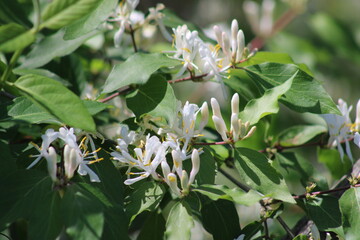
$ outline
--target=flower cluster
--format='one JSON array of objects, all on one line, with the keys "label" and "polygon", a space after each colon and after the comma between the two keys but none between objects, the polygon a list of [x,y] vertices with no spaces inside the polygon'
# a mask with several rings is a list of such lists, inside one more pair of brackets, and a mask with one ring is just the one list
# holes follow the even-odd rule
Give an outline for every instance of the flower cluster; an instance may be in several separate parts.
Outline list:
[{"label": "flower cluster", "polygon": [[[39,162],[44,157],[47,161],[47,166],[49,174],[53,181],[57,182],[57,160],[58,156],[55,149],[52,145],[57,139],[62,143],[63,151],[62,155],[63,157],[63,161],[64,173],[67,179],[71,179],[73,177],[75,170],[81,175],[89,175],[91,182],[100,182],[99,178],[93,170],[88,165],[102,160],[102,158],[98,158],[97,152],[101,149],[96,149],[92,138],[89,136],[84,137],[78,145],[77,138],[73,128],[68,129],[64,127],[61,127],[58,132],[53,129],[48,129],[42,137],[42,143],[40,147],[34,144],[35,148],[39,151],[39,154],[32,156],[37,158],[27,167],[27,169],[31,168]],[[90,144],[92,151],[88,152],[88,144]]]},{"label": "flower cluster", "polygon": [[337,146],[339,152],[342,160],[344,156],[344,151],[341,145],[343,143],[345,143],[346,153],[351,160],[353,160],[352,153],[351,153],[349,141],[353,139],[355,144],[360,148],[360,136],[359,132],[360,128],[360,100],[358,101],[356,109],[356,119],[353,124],[349,116],[353,106],[348,107],[347,103],[343,100],[339,98],[337,106],[342,115],[330,114],[323,114],[322,116],[325,120],[328,126],[330,136],[328,141],[328,145],[332,147]]},{"label": "flower cluster", "polygon": [[222,83],[223,74],[226,70],[235,65],[248,56],[246,56],[247,51],[245,47],[245,41],[243,31],[239,29],[237,20],[233,20],[231,26],[231,31],[230,35],[217,26],[214,26],[213,30],[216,37],[217,43],[215,47],[208,43],[205,43],[199,36],[198,31],[190,31],[186,25],[180,26],[173,29],[174,35],[174,45],[176,49],[175,53],[172,57],[181,61],[184,64],[177,74],[178,77],[184,74],[186,70],[190,72],[191,75],[204,75],[204,79],[208,79],[215,78],[218,82]]},{"label": "flower cluster", "polygon": [[[200,155],[203,149],[196,149],[192,143],[194,139],[201,136],[205,126],[207,125],[209,116],[209,110],[206,101],[200,107],[187,101],[183,107],[179,106],[177,116],[174,122],[168,125],[150,127],[148,121],[145,125],[152,130],[156,130],[158,135],[152,135],[148,134],[145,138],[141,135],[129,130],[126,126],[122,126],[120,132],[120,138],[116,141],[118,142],[117,149],[111,153],[111,156],[121,164],[127,167],[127,174],[128,178],[124,183],[129,185],[151,176],[153,179],[167,183],[174,194],[180,197],[188,194],[191,186],[194,182],[200,167]],[[213,119],[217,130],[224,140],[229,143],[233,143],[251,136],[255,129],[253,126],[248,132],[249,123],[242,124],[241,120],[238,118],[239,108],[239,97],[236,93],[232,99],[232,108],[231,129],[227,132],[225,123],[221,115],[219,105],[216,99],[212,99],[211,103],[213,110]],[[192,166],[190,173],[183,169],[183,162],[191,158]],[[171,155],[171,161],[169,162],[170,157],[166,158],[168,154]],[[136,146],[134,149],[130,145]],[[162,176],[160,173],[161,167]],[[197,117],[199,120],[197,124]]]},{"label": "flower cluster", "polygon": [[149,13],[146,18],[143,13],[135,10],[135,9],[139,3],[139,0],[123,0],[115,10],[115,14],[108,19],[109,22],[113,22],[118,23],[119,27],[114,36],[114,43],[115,47],[120,47],[121,41],[123,36],[126,29],[130,29],[135,30],[141,27],[149,26],[150,22],[155,22],[159,27],[160,31],[167,40],[171,41],[172,37],[171,36],[166,29],[164,24],[162,20],[164,15],[161,11],[166,7],[162,4],[157,4],[157,6],[149,9]]}]

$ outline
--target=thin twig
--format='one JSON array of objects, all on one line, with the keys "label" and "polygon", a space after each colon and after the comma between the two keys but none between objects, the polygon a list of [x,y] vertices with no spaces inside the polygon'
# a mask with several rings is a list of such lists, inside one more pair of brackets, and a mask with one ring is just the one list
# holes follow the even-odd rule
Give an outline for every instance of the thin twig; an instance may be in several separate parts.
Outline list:
[{"label": "thin twig", "polygon": [[129,86],[125,86],[127,87],[120,88],[118,91],[111,95],[105,98],[98,100],[98,102],[102,102],[103,103],[108,101],[116,97],[117,96],[125,94],[133,89]]},{"label": "thin twig", "polygon": [[220,145],[231,144],[228,142],[223,141],[221,142],[214,142],[210,143],[196,142],[191,145]]},{"label": "thin twig", "polygon": [[134,50],[135,53],[138,52],[137,46],[135,41],[135,37],[134,32],[136,31],[132,28],[131,24],[129,25],[130,33],[131,37]]},{"label": "thin twig", "polygon": [[168,83],[176,83],[185,81],[192,80],[200,79],[208,75],[207,73],[205,74],[195,76],[191,76],[179,79],[173,80],[168,80]]},{"label": "thin twig", "polygon": [[351,186],[347,186],[339,188],[332,189],[323,191],[319,191],[307,193],[300,195],[296,195],[292,197],[295,199],[300,199],[308,197],[320,195],[324,194],[333,193],[341,191],[344,191],[353,187],[360,187],[360,184],[358,184]]},{"label": "thin twig", "polygon": [[251,189],[247,186],[243,184],[233,177],[228,173],[224,170],[220,168],[217,170],[221,173],[227,178],[241,189],[246,192],[249,192]]},{"label": "thin twig", "polygon": [[[292,8],[291,8],[283,14],[275,23],[273,27],[272,31],[269,37],[268,38],[272,37],[274,35],[280,31],[288,25],[299,13],[299,12]],[[250,43],[250,51],[252,51],[256,49],[260,49],[263,48],[266,39],[263,38],[259,36],[256,36]]]},{"label": "thin twig", "polygon": [[290,237],[293,238],[295,237],[294,233],[292,231],[289,227],[279,215],[276,219],[285,230]]},{"label": "thin twig", "polygon": [[267,220],[266,218],[263,222],[264,226],[264,232],[265,236],[263,237],[267,240],[270,239],[268,226],[267,221]]},{"label": "thin twig", "polygon": [[0,91],[0,95],[4,96],[12,100],[16,98],[17,97],[9,93],[4,91]]}]

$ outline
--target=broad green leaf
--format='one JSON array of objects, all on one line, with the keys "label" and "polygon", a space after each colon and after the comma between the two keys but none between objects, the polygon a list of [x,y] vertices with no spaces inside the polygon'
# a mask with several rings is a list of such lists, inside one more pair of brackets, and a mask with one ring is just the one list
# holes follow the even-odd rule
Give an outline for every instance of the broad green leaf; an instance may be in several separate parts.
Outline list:
[{"label": "broad green leaf", "polygon": [[190,231],[194,224],[192,216],[188,213],[188,207],[185,202],[176,202],[172,207],[166,222],[166,230],[165,234],[167,240],[189,239],[190,239],[191,233]]},{"label": "broad green leaf", "polygon": [[220,200],[216,201],[212,201],[204,204],[201,210],[202,220],[203,225],[206,230],[213,235],[214,240],[233,239],[237,238],[240,234],[240,227],[239,218],[233,202],[225,200]]},{"label": "broad green leaf", "polygon": [[103,215],[104,206],[99,200],[97,196],[90,192],[86,189],[76,184],[74,184],[66,188],[66,191],[62,200],[61,212],[63,217],[66,230],[66,232],[71,238],[76,239],[100,239],[102,233],[104,222],[104,213]]},{"label": "broad green leaf", "polygon": [[358,187],[355,187],[348,189],[342,196],[339,201],[340,205],[340,210],[342,214],[342,221],[345,235],[347,240],[356,240],[360,235],[360,188]]},{"label": "broad green leaf", "polygon": [[42,66],[46,64],[56,57],[61,57],[69,54],[76,50],[81,44],[91,37],[97,34],[99,31],[94,31],[72,40],[67,41],[63,40],[64,30],[59,30],[58,32],[50,36],[45,38],[34,47],[26,57],[25,61],[17,68],[37,68]]},{"label": "broad green leaf", "polygon": [[281,96],[285,94],[290,88],[292,84],[294,78],[297,73],[296,73],[282,84],[270,89],[267,89],[262,97],[249,101],[242,112],[240,112],[239,116],[244,122],[249,121],[251,125],[255,124],[262,118],[270,114],[277,113],[279,111],[278,100]]},{"label": "broad green leaf", "polygon": [[64,26],[68,25],[72,23],[76,20],[86,15],[96,8],[103,0],[54,0],[44,8],[42,15],[42,21],[41,28],[45,27],[52,29],[58,29]]},{"label": "broad green leaf", "polygon": [[322,133],[327,132],[327,128],[321,125],[300,125],[298,126],[293,126],[281,132],[278,137],[278,143],[282,146],[286,147],[291,146],[295,146],[305,144],[316,136]]},{"label": "broad green leaf", "polygon": [[272,166],[278,170],[285,178],[286,179],[297,181],[300,180],[303,186],[305,187],[313,173],[314,169],[313,165],[306,159],[299,155],[292,152],[279,152],[281,153],[276,153],[276,157],[272,164]]},{"label": "broad green leaf", "polygon": [[332,230],[341,226],[341,214],[339,208],[339,202],[337,198],[330,196],[323,196],[322,198],[318,197],[312,200],[307,201],[305,205],[306,211],[312,221],[313,220],[317,227],[321,231]]},{"label": "broad green leaf", "polygon": [[60,124],[62,123],[58,120],[52,115],[47,111],[35,104],[27,98],[25,97],[19,97],[14,100],[14,104],[10,106],[8,113],[14,120],[19,120],[26,121],[32,123],[51,123]]},{"label": "broad green leaf", "polygon": [[94,115],[108,108],[111,105],[108,105],[104,103],[96,101],[90,100],[82,100],[83,103],[86,108],[91,115]]},{"label": "broad green leaf", "polygon": [[280,101],[293,110],[299,112],[309,112],[321,114],[331,113],[336,114],[340,114],[338,108],[323,88],[319,82],[305,72],[301,70],[295,65],[290,64],[268,63],[246,67],[244,69],[251,78],[260,86],[265,89],[271,88],[279,85],[283,83],[295,74],[292,85],[289,91],[287,91]]},{"label": "broad green leaf", "polygon": [[0,51],[7,52],[12,52],[18,50],[20,50],[31,44],[35,39],[35,33],[30,30],[28,30],[22,26],[14,23],[9,23],[9,24],[1,26],[0,27]]},{"label": "broad green leaf", "polygon": [[165,190],[163,186],[158,184],[154,182],[144,182],[139,186],[125,199],[126,207],[126,212],[130,219],[130,222],[139,214],[144,211],[152,211],[156,209],[162,199],[164,194],[165,194]]},{"label": "broad green leaf", "polygon": [[64,38],[66,40],[74,39],[79,37],[90,32],[95,29],[103,22],[107,19],[111,12],[115,9],[116,5],[119,2],[116,0],[101,0],[98,6],[90,13],[78,20],[72,24],[66,27]]},{"label": "broad green leaf", "polygon": [[10,223],[20,218],[27,219],[28,221],[28,239],[45,239],[55,239],[59,234],[62,228],[62,224],[60,214],[60,196],[58,192],[53,190],[52,185],[52,180],[46,175],[40,172],[32,170],[19,170],[9,175],[5,178],[1,179],[0,189],[3,196],[0,201],[2,207],[1,211],[0,224],[1,229],[6,223]]},{"label": "broad green leaf", "polygon": [[31,27],[32,23],[28,20],[27,15],[24,10],[25,9],[24,4],[19,3],[18,1],[10,0],[3,0],[1,1],[0,2],[0,24],[5,24],[14,22],[23,25],[21,26]]},{"label": "broad green leaf", "polygon": [[46,69],[36,68],[38,69],[22,69],[16,68],[18,69],[13,70],[13,74],[14,73],[21,76],[28,74],[32,74],[44,76],[55,80],[63,84],[64,86],[69,87],[71,84],[67,81],[62,78],[56,74]]},{"label": "broad green leaf", "polygon": [[294,238],[292,239],[295,240],[308,240],[309,239],[308,236],[304,235],[299,235]]},{"label": "broad green leaf", "polygon": [[164,77],[160,75],[156,74],[152,75],[148,82],[144,85],[140,86],[135,96],[126,99],[127,105],[134,113],[136,117],[140,117],[143,114],[147,113],[150,115],[158,117],[164,117],[167,121],[171,123],[176,116],[177,105],[177,101],[174,94],[173,90],[169,83],[167,83]]},{"label": "broad green leaf", "polygon": [[222,199],[232,201],[238,204],[249,206],[250,206],[260,201],[263,197],[259,195],[259,194],[252,190],[247,193],[237,188],[230,189],[227,186],[219,185],[204,184],[192,190],[198,192],[208,197],[212,200],[216,201],[220,199]]},{"label": "broad green leaf", "polygon": [[136,53],[130,57],[123,63],[115,65],[105,83],[103,93],[109,93],[115,91],[120,88],[128,85],[135,84],[145,84],[148,80],[151,75],[161,67],[171,67],[181,64],[178,60],[171,59],[163,54],[157,53],[148,54],[140,53]]},{"label": "broad green leaf", "polygon": [[318,161],[326,165],[326,166],[330,171],[331,175],[336,179],[340,179],[343,175],[347,174],[348,172],[351,168],[352,164],[350,160],[345,155],[343,159],[341,159],[340,155],[337,149],[332,149],[318,148],[318,153],[317,151],[318,157]]},{"label": "broad green leaf", "polygon": [[150,240],[148,239],[155,240],[163,240],[164,238],[164,233],[166,229],[165,226],[166,223],[164,218],[161,213],[152,212],[150,215],[146,220],[143,227],[142,228],[138,237],[137,236],[137,240]]},{"label": "broad green leaf", "polygon": [[95,131],[95,124],[91,116],[80,99],[73,93],[61,84],[54,80],[41,76],[29,74],[21,77],[13,84],[24,95],[45,109],[50,113],[66,124],[75,127],[90,131]]},{"label": "broad green leaf", "polygon": [[237,148],[235,151],[235,165],[238,171],[239,171],[240,177],[247,185],[263,194],[276,199],[291,203],[296,203],[291,195],[283,178],[269,163],[267,158],[262,154],[256,151],[250,149],[244,148]]},{"label": "broad green leaf", "polygon": [[258,232],[263,230],[263,224],[261,222],[255,221],[249,224],[242,229],[241,230],[241,234],[243,234],[245,235],[244,240],[248,240],[252,239],[253,236],[258,233]]},{"label": "broad green leaf", "polygon": [[0,176],[4,176],[11,173],[16,170],[16,163],[14,158],[11,153],[10,149],[9,144],[2,140],[0,140],[0,151],[1,155],[0,164]]}]

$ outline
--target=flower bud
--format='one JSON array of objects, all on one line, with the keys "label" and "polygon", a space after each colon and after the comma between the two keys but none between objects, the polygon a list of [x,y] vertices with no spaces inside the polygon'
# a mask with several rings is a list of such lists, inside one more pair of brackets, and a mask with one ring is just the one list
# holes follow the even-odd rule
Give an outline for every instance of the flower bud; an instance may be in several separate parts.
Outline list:
[{"label": "flower bud", "polygon": [[237,44],[237,36],[238,30],[239,26],[238,28],[238,23],[236,19],[235,18],[232,22],[231,27],[231,41],[232,55],[234,56],[236,52]]},{"label": "flower bud", "polygon": [[170,172],[170,168],[167,162],[166,161],[162,161],[161,164],[161,166],[163,174],[165,181],[166,182],[169,184],[167,176],[168,176],[171,171]]},{"label": "flower bud", "polygon": [[181,156],[178,151],[174,150],[170,153],[172,154],[173,162],[175,170],[179,176],[180,178],[182,174],[182,161]]},{"label": "flower bud", "polygon": [[233,140],[234,142],[238,141],[240,133],[240,127],[239,123],[238,114],[234,113],[231,116],[231,127],[230,131],[232,132]]},{"label": "flower bud", "polygon": [[227,129],[224,121],[221,117],[221,119],[214,115],[215,116],[212,116],[213,121],[215,125],[215,127],[217,131],[221,136],[224,141],[228,141],[227,133]]},{"label": "flower bud", "polygon": [[236,62],[238,62],[243,59],[243,54],[245,46],[245,38],[244,34],[242,30],[239,30],[237,36],[237,47],[236,58]]},{"label": "flower bud", "polygon": [[170,188],[177,196],[181,196],[181,194],[180,190],[177,185],[177,178],[175,174],[174,173],[170,173],[167,175],[168,183]]},{"label": "flower bud", "polygon": [[355,124],[355,128],[353,128],[357,131],[360,131],[360,100],[358,100],[356,108],[356,115]]},{"label": "flower bud", "polygon": [[183,190],[183,192],[188,190],[189,184],[189,180],[187,172],[184,169],[182,172],[182,176],[180,180],[181,180],[181,186]]},{"label": "flower bud", "polygon": [[213,113],[213,115],[217,116],[217,117],[222,119],[222,117],[219,104],[217,100],[215,98],[211,98],[211,105]]},{"label": "flower bud", "polygon": [[64,155],[64,162],[65,174],[68,179],[71,179],[73,176],[75,171],[78,166],[76,151],[75,149],[70,147],[69,145],[65,145],[64,150],[63,157]]},{"label": "flower bud", "polygon": [[233,113],[238,114],[239,112],[239,97],[238,93],[235,93],[232,98],[231,100],[231,104],[232,114],[235,114]]},{"label": "flower bud", "polygon": [[54,148],[53,147],[49,147],[48,152],[49,153],[47,157],[46,155],[47,165],[48,172],[51,178],[54,182],[57,180],[56,173],[57,175],[57,155]]},{"label": "flower bud", "polygon": [[201,121],[199,126],[199,130],[202,131],[205,126],[206,126],[208,122],[209,114],[208,106],[207,102],[204,102],[201,107]]},{"label": "flower bud", "polygon": [[199,171],[200,165],[200,159],[199,154],[197,149],[194,149],[192,153],[191,159],[192,161],[192,169],[190,173],[190,177],[188,182],[188,186],[190,186],[194,181],[196,176]]},{"label": "flower bud", "polygon": [[213,27],[214,34],[215,32],[216,39],[219,45],[223,44],[222,43],[222,33],[220,28],[216,25]]}]

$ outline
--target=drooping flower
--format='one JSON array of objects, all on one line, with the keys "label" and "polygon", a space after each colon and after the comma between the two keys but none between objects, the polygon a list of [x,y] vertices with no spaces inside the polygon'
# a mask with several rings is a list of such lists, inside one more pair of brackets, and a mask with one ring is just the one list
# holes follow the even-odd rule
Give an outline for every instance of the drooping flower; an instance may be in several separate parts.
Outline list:
[{"label": "drooping flower", "polygon": [[323,114],[321,115],[325,120],[328,126],[329,134],[330,136],[328,141],[328,145],[333,147],[337,146],[339,152],[342,160],[344,155],[344,151],[341,145],[344,141],[346,148],[346,152],[349,158],[353,160],[351,152],[349,143],[349,139],[352,138],[351,129],[352,124],[350,119],[349,114],[352,109],[352,106],[348,107],[346,102],[339,98],[337,106],[342,115],[330,114]]},{"label": "drooping flower", "polygon": [[168,31],[167,31],[162,19],[163,19],[164,15],[161,11],[162,10],[165,8],[164,4],[160,3],[158,3],[155,8],[149,8],[149,14],[146,19],[147,21],[154,20],[155,20],[159,27],[160,31],[166,40],[171,41],[172,41],[172,37]]}]

